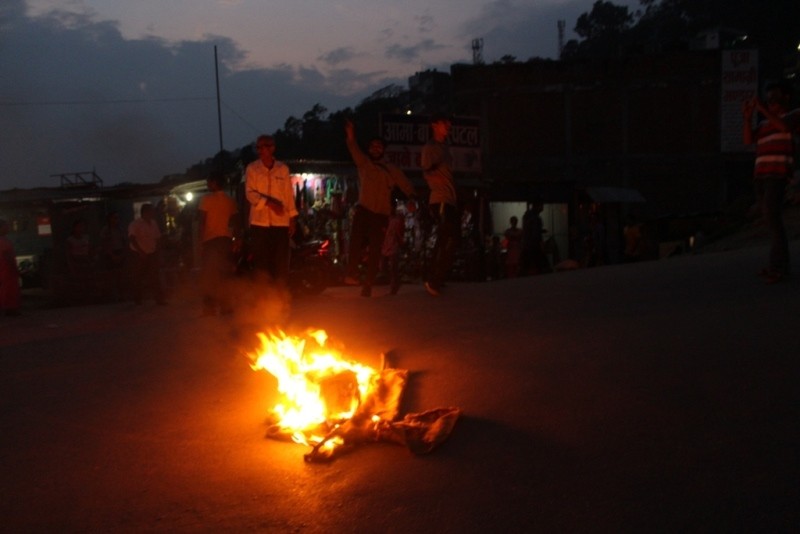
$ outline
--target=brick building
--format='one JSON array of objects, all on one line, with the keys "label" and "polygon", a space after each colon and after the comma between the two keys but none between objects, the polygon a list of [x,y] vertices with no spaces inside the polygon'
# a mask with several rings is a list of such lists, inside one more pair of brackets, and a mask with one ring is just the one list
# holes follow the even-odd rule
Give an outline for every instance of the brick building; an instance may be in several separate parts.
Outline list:
[{"label": "brick building", "polygon": [[[602,60],[550,61],[485,65],[452,65],[454,113],[481,117],[484,178],[500,196],[528,195],[532,191],[546,198],[551,191],[598,186],[628,188],[638,190],[647,202],[640,208],[642,216],[655,217],[717,212],[749,195],[752,157],[744,148],[722,151],[720,140],[740,132],[722,132],[723,54],[722,50],[701,50]],[[757,71],[752,84],[757,88]]]}]

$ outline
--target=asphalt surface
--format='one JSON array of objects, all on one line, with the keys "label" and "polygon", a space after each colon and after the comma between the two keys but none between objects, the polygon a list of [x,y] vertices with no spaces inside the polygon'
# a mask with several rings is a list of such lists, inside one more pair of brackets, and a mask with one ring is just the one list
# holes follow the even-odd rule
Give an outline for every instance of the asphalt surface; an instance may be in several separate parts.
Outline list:
[{"label": "asphalt surface", "polygon": [[[573,532],[796,531],[798,526],[798,330],[800,283],[797,277],[770,287],[755,275],[767,254],[763,246],[737,250],[479,284],[450,284],[442,298],[428,297],[421,285],[405,286],[393,298],[380,286],[372,299],[360,298],[358,288],[334,287],[316,298],[295,300],[289,310],[264,310],[244,303],[233,317],[200,317],[198,300],[191,293],[176,294],[169,306],[114,304],[53,309],[29,308],[21,318],[0,318],[0,530],[7,532]],[[255,331],[268,329],[282,312],[287,330],[319,327],[345,345],[351,358],[377,367],[381,354],[412,373],[402,409],[405,413],[455,405],[463,412],[449,440],[428,456],[415,456],[402,446],[369,443],[327,465],[303,462],[304,446],[265,439],[265,415],[276,398],[274,378],[250,369],[246,353],[256,347]],[[794,265],[800,265],[796,242],[791,243]]]}]

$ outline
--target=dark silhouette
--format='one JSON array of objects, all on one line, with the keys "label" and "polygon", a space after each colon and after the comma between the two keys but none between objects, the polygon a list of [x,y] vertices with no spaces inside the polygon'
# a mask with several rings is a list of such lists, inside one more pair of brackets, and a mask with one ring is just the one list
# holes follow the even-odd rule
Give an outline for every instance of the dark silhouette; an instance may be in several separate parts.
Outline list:
[{"label": "dark silhouette", "polygon": [[6,237],[10,229],[8,222],[0,219],[0,312],[8,316],[16,316],[20,314],[21,300],[21,290],[19,282],[19,272],[16,261],[16,254],[12,242]]},{"label": "dark silhouette", "polygon": [[125,279],[126,271],[126,260],[128,244],[126,235],[120,224],[119,214],[111,211],[106,218],[106,224],[100,231],[100,249],[101,265],[109,278],[112,288],[113,298],[120,300],[126,295]]},{"label": "dark silhouette", "polygon": [[[783,205],[787,185],[793,174],[794,136],[800,134],[800,110],[789,111],[792,92],[788,82],[770,83],[766,88],[766,102],[756,97],[743,103],[743,113],[744,117],[743,138],[744,144],[756,144],[756,155],[754,171],[756,196],[760,213],[768,227],[770,238],[769,264],[760,272],[770,284],[780,281],[790,274],[790,260],[787,237],[782,214]],[[755,126],[753,121],[756,110],[763,117]]]},{"label": "dark silhouette", "polygon": [[522,231],[518,226],[518,219],[515,215],[510,218],[510,226],[504,231],[504,239],[506,252],[505,265],[507,278],[514,278],[518,276],[520,272],[520,264],[522,252],[522,246],[523,235]]},{"label": "dark silhouette", "polygon": [[130,248],[133,254],[133,275],[132,279],[134,303],[142,304],[145,293],[149,290],[153,293],[156,302],[160,305],[166,304],[165,294],[160,277],[160,243],[162,236],[155,218],[156,217],[155,208],[150,203],[146,203],[141,206],[140,212],[141,216],[130,223],[128,230]]}]

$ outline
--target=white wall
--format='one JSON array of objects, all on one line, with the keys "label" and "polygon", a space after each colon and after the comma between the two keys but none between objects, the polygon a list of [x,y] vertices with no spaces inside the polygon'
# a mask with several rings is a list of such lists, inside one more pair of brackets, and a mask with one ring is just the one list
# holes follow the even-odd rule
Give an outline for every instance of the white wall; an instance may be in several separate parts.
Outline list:
[{"label": "white wall", "polygon": [[[543,235],[544,240],[554,237],[562,260],[567,258],[569,250],[568,205],[564,204],[544,204],[541,215],[543,226],[546,231]],[[510,216],[515,216],[519,219],[518,227],[522,228],[522,218],[526,210],[526,202],[491,202],[490,206],[493,224],[493,234],[501,236],[510,225]]]}]

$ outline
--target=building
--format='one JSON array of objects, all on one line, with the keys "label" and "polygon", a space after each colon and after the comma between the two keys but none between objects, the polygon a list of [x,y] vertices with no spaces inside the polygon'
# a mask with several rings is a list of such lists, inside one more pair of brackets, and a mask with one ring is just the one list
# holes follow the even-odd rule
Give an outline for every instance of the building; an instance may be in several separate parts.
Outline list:
[{"label": "building", "polygon": [[[456,114],[481,117],[483,176],[496,200],[523,202],[535,197],[547,203],[569,204],[568,226],[574,227],[581,201],[602,203],[614,211],[606,213],[608,240],[619,240],[622,222],[632,209],[640,219],[712,218],[732,206],[746,204],[751,194],[752,154],[741,143],[741,100],[758,92],[757,51],[712,49],[683,51],[623,58],[561,61],[533,60],[526,63],[501,63],[488,65],[458,64],[451,67],[453,82],[453,109]],[[646,200],[632,207],[631,198]],[[673,239],[668,230],[659,239]]]},{"label": "building", "polygon": [[151,202],[155,205],[170,195],[171,186],[160,184],[125,184],[112,187],[103,187],[101,181],[66,181],[62,179],[61,187],[46,187],[30,189],[15,189],[2,192],[0,196],[0,217],[10,222],[11,230],[8,236],[13,242],[23,277],[23,285],[53,287],[55,281],[67,274],[66,242],[74,222],[80,219],[84,221],[91,242],[97,244],[108,213],[117,212],[123,229],[138,215],[138,207],[145,202]]},{"label": "building", "polygon": [[458,114],[481,116],[484,174],[499,190],[532,189],[544,194],[568,186],[634,188],[647,200],[646,212],[650,217],[716,211],[748,193],[752,159],[748,151],[722,152],[720,143],[724,133],[721,126],[722,53],[719,49],[604,60],[568,61],[534,61],[526,63],[452,66],[454,108]]}]

